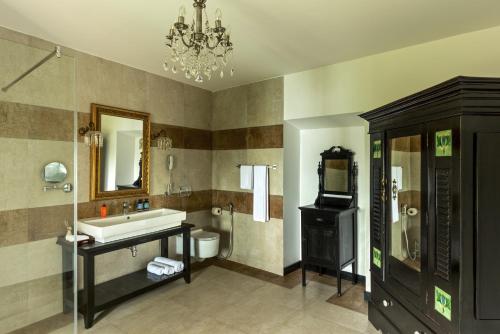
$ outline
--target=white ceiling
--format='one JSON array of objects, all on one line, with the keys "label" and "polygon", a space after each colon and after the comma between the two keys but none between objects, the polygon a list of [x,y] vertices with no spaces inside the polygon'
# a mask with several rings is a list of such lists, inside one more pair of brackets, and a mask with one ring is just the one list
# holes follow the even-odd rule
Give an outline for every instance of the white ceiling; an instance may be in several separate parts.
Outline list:
[{"label": "white ceiling", "polygon": [[[234,67],[236,72],[234,77],[216,78],[199,86],[213,91],[321,66],[493,26],[500,25],[500,1],[495,0],[226,0],[208,0],[207,13],[212,16],[218,6],[223,9],[223,23],[232,25],[232,37],[235,47]],[[185,4],[191,16],[191,0],[0,0],[0,25],[61,44],[69,47],[157,74],[194,84],[184,79],[183,75],[163,72],[162,63],[167,53],[164,43],[164,36],[176,17],[179,5]]]}]

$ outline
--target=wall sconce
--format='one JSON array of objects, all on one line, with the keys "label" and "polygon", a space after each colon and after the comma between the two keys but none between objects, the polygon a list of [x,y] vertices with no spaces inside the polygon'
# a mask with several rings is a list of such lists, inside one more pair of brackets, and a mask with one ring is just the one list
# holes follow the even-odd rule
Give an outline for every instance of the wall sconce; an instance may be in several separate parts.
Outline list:
[{"label": "wall sconce", "polygon": [[167,150],[172,148],[172,140],[171,138],[167,136],[166,132],[162,129],[161,131],[151,136],[152,142],[156,142],[156,147],[161,150]]},{"label": "wall sconce", "polygon": [[84,142],[89,146],[98,147],[102,147],[103,145],[103,137],[101,132],[96,130],[95,125],[93,122],[89,122],[88,126],[79,128],[79,134],[84,137]]}]

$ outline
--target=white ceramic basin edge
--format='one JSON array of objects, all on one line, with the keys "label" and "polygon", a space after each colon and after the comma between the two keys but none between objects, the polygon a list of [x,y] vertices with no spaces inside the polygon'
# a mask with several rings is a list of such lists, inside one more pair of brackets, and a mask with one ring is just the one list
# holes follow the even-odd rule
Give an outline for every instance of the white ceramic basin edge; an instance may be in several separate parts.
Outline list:
[{"label": "white ceramic basin edge", "polygon": [[159,209],[140,212],[135,212],[125,215],[117,215],[104,218],[91,218],[78,221],[78,230],[79,232],[93,236],[97,242],[104,243],[132,237],[140,235],[159,231],[181,225],[182,221],[186,220],[186,212],[169,209]]}]

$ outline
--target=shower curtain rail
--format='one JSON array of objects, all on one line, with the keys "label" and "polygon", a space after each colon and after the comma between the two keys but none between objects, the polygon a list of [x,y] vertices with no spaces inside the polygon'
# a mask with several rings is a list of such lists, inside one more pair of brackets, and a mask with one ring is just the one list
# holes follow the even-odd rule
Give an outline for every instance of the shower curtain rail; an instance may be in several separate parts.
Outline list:
[{"label": "shower curtain rail", "polygon": [[2,88],[2,92],[7,92],[10,88],[20,81],[28,75],[46,62],[55,56],[58,58],[62,57],[61,56],[61,48],[60,46],[56,46],[54,50],[49,54],[18,77],[9,84]]}]

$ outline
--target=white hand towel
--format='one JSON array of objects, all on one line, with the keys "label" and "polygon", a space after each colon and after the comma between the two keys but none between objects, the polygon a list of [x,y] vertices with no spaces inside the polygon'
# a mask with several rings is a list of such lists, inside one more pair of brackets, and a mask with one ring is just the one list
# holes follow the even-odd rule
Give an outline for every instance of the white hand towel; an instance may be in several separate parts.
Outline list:
[{"label": "white hand towel", "polygon": [[241,165],[240,168],[240,187],[241,189],[250,190],[253,188],[253,166],[249,165]]},{"label": "white hand towel", "polygon": [[391,205],[392,217],[392,222],[395,223],[399,221],[399,212],[400,208],[399,207],[398,194],[394,195],[392,189],[393,185],[393,181],[395,180],[398,191],[402,190],[403,180],[403,172],[402,167],[398,166],[392,166],[391,169],[391,176],[392,178],[390,186]]},{"label": "white hand towel", "polygon": [[147,271],[150,273],[157,275],[163,275],[164,269],[164,267],[158,265],[152,262],[149,262],[147,266]]},{"label": "white hand towel", "polygon": [[254,187],[253,196],[253,217],[254,221],[263,222],[269,221],[269,184],[268,167],[264,165],[262,166],[254,166],[254,172],[253,183]]},{"label": "white hand towel", "polygon": [[184,267],[184,266],[183,262],[179,261],[176,261],[168,258],[162,257],[156,257],[155,256],[154,261],[157,262],[173,267],[173,268],[175,272],[179,272],[183,271]]}]

